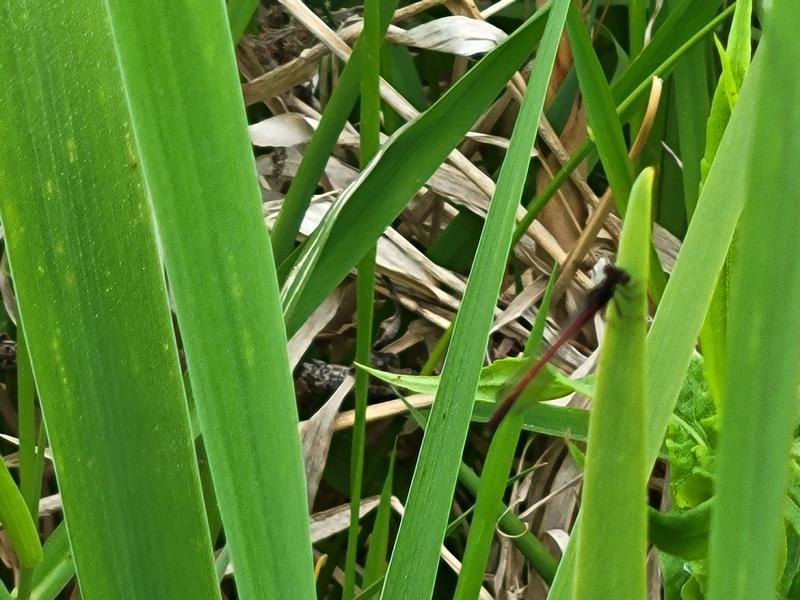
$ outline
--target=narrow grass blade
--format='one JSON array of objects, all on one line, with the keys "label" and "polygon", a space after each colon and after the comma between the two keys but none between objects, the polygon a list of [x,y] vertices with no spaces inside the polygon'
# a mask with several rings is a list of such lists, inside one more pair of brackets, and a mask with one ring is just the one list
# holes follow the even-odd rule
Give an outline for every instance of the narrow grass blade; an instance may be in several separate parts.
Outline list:
[{"label": "narrow grass blade", "polygon": [[106,0],[131,115],[132,135],[156,218],[156,223],[181,334],[204,443],[240,598],[311,596],[314,588],[303,466],[297,424],[297,414],[273,259],[261,212],[260,196],[223,4],[217,2],[200,9],[192,0],[131,2],[124,0]]},{"label": "narrow grass blade", "polygon": [[74,560],[85,598],[188,597],[201,599],[218,597],[185,398],[162,271],[117,63],[105,8],[99,1],[38,3],[23,1],[0,6],[0,55],[0,75],[5,83],[0,90],[0,137],[7,147],[0,158],[0,212],[22,321],[54,459]]},{"label": "narrow grass blade", "polygon": [[[720,53],[723,64],[723,76],[718,83],[712,102],[707,125],[707,144],[700,165],[702,187],[710,165],[714,159],[740,90],[750,62],[750,52],[752,0],[742,0],[736,3],[727,52]],[[711,393],[716,402],[720,402],[727,361],[727,318],[730,281],[730,263],[737,245],[733,242],[728,257],[721,273],[699,338],[704,359],[704,369]],[[726,91],[724,80],[729,80],[732,90]]]},{"label": "narrow grass blade", "polygon": [[42,558],[42,549],[37,530],[24,498],[6,466],[3,462],[0,466],[0,520],[13,548],[21,567],[28,568],[34,567]]},{"label": "narrow grass blade", "polygon": [[537,313],[523,352],[524,356],[530,357],[534,355],[537,348],[542,342],[551,300],[553,295],[558,272],[558,265],[554,264]]},{"label": "narrow grass blade", "polygon": [[504,42],[480,61],[445,93],[431,108],[393,134],[375,158],[354,183],[343,192],[311,239],[282,292],[287,330],[292,335],[315,308],[348,273],[447,156],[464,134],[531,53],[542,32],[547,11],[542,8]]},{"label": "narrow grass blade", "polygon": [[584,483],[581,507],[582,518],[577,551],[576,597],[584,599],[642,598],[646,596],[647,511],[646,496],[648,472],[645,450],[645,345],[647,314],[647,282],[649,266],[652,191],[654,171],[648,167],[635,181],[628,206],[616,264],[630,275],[630,281],[622,286],[609,306],[607,327],[600,354],[595,395],[591,410]]},{"label": "narrow grass blade", "polygon": [[723,398],[719,456],[716,466],[716,505],[713,513],[709,553],[709,599],[774,599],[780,569],[779,549],[782,543],[784,502],[789,467],[790,446],[797,418],[798,365],[800,361],[800,263],[790,259],[796,244],[796,233],[800,225],[800,206],[783,200],[794,196],[800,188],[800,170],[786,166],[800,164],[800,152],[795,137],[800,128],[800,83],[792,74],[800,52],[800,13],[789,3],[775,3],[758,50],[764,65],[753,84],[758,90],[753,107],[751,144],[742,149],[746,161],[745,192],[747,198],[737,235],[737,247],[733,263],[728,332],[730,349]]},{"label": "narrow grass blade", "polygon": [[[533,568],[538,572],[548,584],[553,581],[558,563],[548,550],[529,529],[528,525],[520,520],[509,507],[498,501],[495,514],[500,515],[498,524],[502,532],[507,535]],[[459,480],[472,495],[477,497],[481,479],[477,474],[462,461],[460,465],[458,474]],[[411,415],[420,427],[425,428],[428,423],[422,413],[409,404],[408,408]],[[534,404],[534,407],[542,405]],[[535,391],[540,393],[540,389]]]},{"label": "narrow grass blade", "polygon": [[[381,100],[379,92],[380,68],[380,51],[383,33],[380,22],[382,6],[378,0],[366,0],[364,7],[364,27],[360,40],[361,49],[360,116],[360,165],[362,169],[376,153],[380,145],[380,120]],[[355,376],[355,397],[350,464],[350,517],[345,564],[345,579],[342,596],[344,600],[351,600],[354,595],[360,526],[359,521],[365,453],[366,424],[366,413],[369,389],[369,373],[360,369]],[[374,309],[374,288],[377,249],[374,244],[358,264],[356,291],[357,298],[356,333],[356,361],[363,364],[369,364],[371,356]],[[384,12],[393,12],[397,2],[384,2]]]},{"label": "narrow grass blade", "polygon": [[[588,120],[597,150],[614,197],[615,204],[620,215],[627,214],[627,204],[633,182],[633,171],[622,130],[622,124],[617,114],[612,91],[606,80],[577,5],[573,5],[568,16],[567,24],[577,72]],[[651,250],[649,288],[656,301],[662,296],[666,281],[654,249]]]},{"label": "narrow grass blade", "polygon": [[[483,580],[487,560],[502,507],[501,503],[523,423],[523,411],[511,411],[507,417],[503,419],[493,437],[486,457],[477,492],[477,498],[461,569],[454,597],[457,600],[466,600],[478,597]],[[529,398],[520,398],[520,402],[535,402],[538,393],[543,389],[546,379],[541,372],[522,393]]]},{"label": "narrow grass blade", "polygon": [[[28,354],[23,328],[18,326],[17,365],[17,405],[20,446],[19,463],[20,485],[18,489],[5,464],[0,465],[0,520],[7,533],[21,566],[25,569],[33,567],[41,559],[42,549],[37,530],[39,496],[42,483],[42,471],[43,453],[40,445],[37,452],[35,387],[33,374]],[[22,572],[19,585],[24,587],[29,580],[29,573]],[[27,515],[23,515],[20,511],[21,503],[26,506]]]},{"label": "narrow grass blade", "polygon": [[[340,75],[323,112],[319,123],[303,154],[303,159],[284,199],[281,210],[272,230],[272,245],[277,265],[281,264],[291,253],[301,222],[322,175],[333,148],[351,112],[360,90],[359,75],[361,68],[363,43],[360,41],[355,44],[351,56]],[[397,2],[382,2],[380,9],[380,37],[384,35],[392,16],[392,8]]]},{"label": "narrow grass blade", "polygon": [[30,596],[31,600],[55,600],[75,575],[66,527],[62,522],[49,536],[44,546],[42,561],[34,568],[32,580],[32,592]]},{"label": "narrow grass blade", "polygon": [[470,420],[472,399],[477,386],[480,366],[488,337],[493,311],[511,244],[515,214],[526,178],[530,157],[558,44],[570,0],[554,0],[531,74],[529,84],[499,176],[496,192],[489,210],[469,279],[454,326],[451,346],[446,358],[440,386],[428,422],[397,539],[384,584],[383,598],[407,597],[426,598],[432,594],[438,562],[439,548],[443,539],[461,454]]},{"label": "narrow grass blade", "polygon": [[390,546],[390,521],[392,512],[391,505],[391,500],[393,488],[393,478],[396,455],[396,448],[393,449],[389,459],[388,473],[381,491],[380,502],[376,511],[374,524],[369,538],[367,558],[365,564],[362,588],[365,588],[381,580],[385,573],[388,563],[388,558]]},{"label": "narrow grass blade", "polygon": [[616,111],[611,89],[606,80],[598,58],[594,51],[584,22],[577,6],[573,5],[569,12],[567,23],[567,27],[575,61],[575,67],[580,84],[588,121],[592,129],[593,138],[620,213],[624,216],[634,178],[633,172],[622,131],[621,123]]}]

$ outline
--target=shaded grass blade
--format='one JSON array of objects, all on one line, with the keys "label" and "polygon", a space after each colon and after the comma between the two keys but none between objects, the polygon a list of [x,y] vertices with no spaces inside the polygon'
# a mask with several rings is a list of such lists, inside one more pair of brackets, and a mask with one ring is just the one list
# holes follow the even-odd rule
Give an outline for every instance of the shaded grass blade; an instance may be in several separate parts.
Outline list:
[{"label": "shaded grass blade", "polygon": [[[577,73],[588,121],[592,129],[594,142],[610,185],[617,208],[620,215],[627,214],[627,204],[633,182],[633,170],[622,130],[622,124],[617,114],[612,91],[605,78],[598,58],[593,49],[587,30],[577,6],[573,5],[568,16],[567,23]],[[656,301],[661,297],[666,281],[654,248],[651,252],[649,287]]]},{"label": "shaded grass blade", "polygon": [[273,259],[261,212],[260,197],[234,59],[222,4],[218,2],[200,9],[193,1],[146,1],[106,0],[131,114],[132,132],[152,204],[186,356],[193,395],[240,598],[311,596],[314,588],[304,473],[297,424],[297,414]]},{"label": "shaded grass blade", "polygon": [[[443,539],[461,454],[470,420],[472,399],[477,387],[480,366],[488,337],[493,312],[511,244],[515,212],[518,207],[556,51],[570,0],[555,0],[552,5],[524,100],[511,139],[485,223],[472,269],[454,325],[452,342],[444,364],[441,381],[428,422],[394,550],[384,584],[382,596],[388,598],[407,596],[422,598],[431,597],[438,563],[439,548]],[[484,59],[475,69],[496,53],[495,51]]]},{"label": "shaded grass blade", "polygon": [[[380,146],[380,121],[381,99],[379,93],[380,65],[380,51],[383,33],[380,22],[382,6],[377,0],[366,0],[364,7],[364,28],[360,40],[361,49],[360,114],[360,167],[364,167],[375,154]],[[366,429],[366,415],[369,387],[369,373],[360,369],[355,376],[355,397],[350,464],[350,521],[348,531],[343,599],[350,600],[354,594],[356,574],[356,562],[360,529],[359,518],[363,478]],[[374,313],[374,289],[377,249],[374,244],[358,264],[356,287],[357,303],[356,328],[356,361],[363,364],[370,364]],[[390,13],[395,9],[396,1],[382,3],[384,12]]]},{"label": "shaded grass blade", "polygon": [[6,34],[0,37],[0,75],[6,83],[0,91],[0,137],[7,145],[0,159],[0,212],[24,330],[52,450],[78,577],[85,597],[108,598],[171,597],[213,598],[218,596],[182,380],[162,272],[127,113],[120,75],[114,59],[98,67],[98,59],[115,55],[104,7],[101,2],[21,2],[0,6],[0,23]]}]

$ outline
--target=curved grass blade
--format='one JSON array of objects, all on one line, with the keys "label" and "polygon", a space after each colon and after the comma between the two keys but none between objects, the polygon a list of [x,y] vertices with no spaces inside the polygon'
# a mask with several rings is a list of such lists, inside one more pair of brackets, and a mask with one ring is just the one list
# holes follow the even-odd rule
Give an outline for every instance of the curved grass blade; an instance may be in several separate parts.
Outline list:
[{"label": "curved grass blade", "polygon": [[577,550],[576,597],[589,599],[622,598],[644,598],[646,594],[647,513],[646,494],[648,471],[645,452],[645,346],[650,243],[652,190],[654,171],[648,167],[633,184],[616,265],[628,273],[630,281],[622,285],[609,307],[607,328],[600,353],[595,395],[591,409],[581,510],[582,518]]},{"label": "curved grass blade", "polygon": [[53,454],[76,569],[84,596],[102,598],[174,597],[215,598],[218,594],[183,386],[162,271],[125,104],[121,78],[115,61],[98,59],[116,56],[103,3],[95,1],[38,3],[25,1],[0,5],[0,25],[6,33],[0,37],[0,74],[6,83],[0,90],[0,137],[7,143],[0,159],[0,212],[29,353]]},{"label": "curved grass blade", "polygon": [[382,598],[406,597],[425,598],[432,595],[438,563],[439,548],[443,539],[461,454],[470,420],[472,400],[477,386],[480,366],[488,337],[493,311],[511,244],[515,214],[526,178],[530,157],[557,48],[570,0],[553,0],[529,84],[500,173],[495,194],[490,206],[462,303],[455,321],[450,349],[445,360],[441,383],[428,422],[394,550],[384,584]]},{"label": "curved grass blade", "polygon": [[394,133],[361,175],[339,196],[323,222],[313,235],[282,290],[287,331],[291,336],[321,301],[348,273],[447,156],[469,128],[531,53],[543,30],[548,5],[533,16],[504,42],[480,61],[429,109]]},{"label": "curved grass blade", "polygon": [[186,357],[193,395],[240,598],[312,596],[314,585],[303,466],[297,424],[297,414],[272,254],[261,214],[260,197],[235,64],[222,3],[216,2],[201,9],[192,0],[129,2],[125,0],[106,0],[131,112],[132,132],[151,200]]}]

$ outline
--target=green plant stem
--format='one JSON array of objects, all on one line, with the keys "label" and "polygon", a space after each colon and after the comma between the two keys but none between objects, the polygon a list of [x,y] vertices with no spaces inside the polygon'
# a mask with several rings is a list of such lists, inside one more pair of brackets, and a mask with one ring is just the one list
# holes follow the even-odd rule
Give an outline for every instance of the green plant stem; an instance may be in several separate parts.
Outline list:
[{"label": "green plant stem", "polygon": [[[379,0],[367,0],[364,9],[364,28],[361,38],[361,87],[360,160],[362,170],[377,152],[380,144],[380,97],[379,93],[381,30],[381,6]],[[354,596],[359,535],[359,515],[364,465],[366,414],[369,384],[369,373],[363,370],[357,370],[355,378],[355,415],[352,433],[351,462],[350,518],[345,566],[344,600],[351,600]],[[377,247],[373,246],[359,263],[357,274],[357,321],[356,362],[369,365],[370,358],[374,312],[374,284],[376,265]]]}]

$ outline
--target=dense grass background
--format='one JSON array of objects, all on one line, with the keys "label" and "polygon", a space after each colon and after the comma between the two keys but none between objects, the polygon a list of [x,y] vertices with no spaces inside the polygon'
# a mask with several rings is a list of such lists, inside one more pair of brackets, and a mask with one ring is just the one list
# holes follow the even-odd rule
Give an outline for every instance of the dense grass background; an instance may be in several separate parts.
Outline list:
[{"label": "dense grass background", "polygon": [[[796,452],[800,285],[793,255],[798,226],[800,86],[793,68],[800,58],[800,10],[788,1],[667,0],[444,2],[324,2],[229,0],[198,8],[193,2],[25,1],[0,6],[0,219],[2,223],[0,385],[4,464],[0,469],[0,520],[3,531],[0,597],[33,598],[406,598],[755,598],[800,597],[800,473]],[[630,274],[605,311],[563,346],[493,435],[483,425],[544,346],[566,327],[609,261]]]}]

